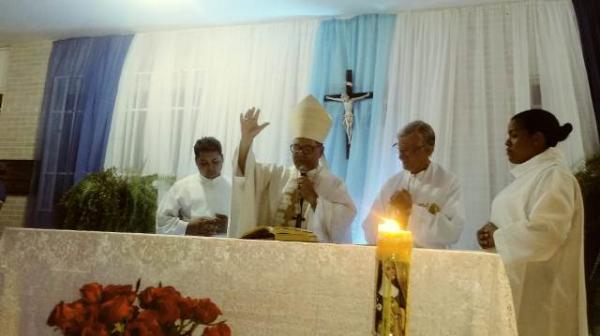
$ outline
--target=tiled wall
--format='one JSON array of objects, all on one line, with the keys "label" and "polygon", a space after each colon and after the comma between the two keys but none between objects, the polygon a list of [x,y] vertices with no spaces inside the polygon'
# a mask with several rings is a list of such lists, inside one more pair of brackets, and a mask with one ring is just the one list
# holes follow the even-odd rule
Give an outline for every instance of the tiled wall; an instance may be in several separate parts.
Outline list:
[{"label": "tiled wall", "polygon": [[[35,146],[41,111],[41,107],[48,62],[52,45],[52,41],[39,41],[35,42],[16,44],[9,47],[9,59],[3,105],[0,115],[0,159],[11,159],[28,160],[34,157]],[[27,201],[26,197],[9,196],[0,213],[0,232],[7,226],[24,226]]]}]

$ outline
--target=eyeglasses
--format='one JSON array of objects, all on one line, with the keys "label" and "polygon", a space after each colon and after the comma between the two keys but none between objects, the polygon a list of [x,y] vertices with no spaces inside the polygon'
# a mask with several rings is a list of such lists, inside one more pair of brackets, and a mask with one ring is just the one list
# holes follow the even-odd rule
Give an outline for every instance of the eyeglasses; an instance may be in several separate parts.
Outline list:
[{"label": "eyeglasses", "polygon": [[407,155],[413,154],[417,152],[421,149],[425,147],[426,147],[426,145],[422,145],[411,149],[400,149],[398,143],[394,143],[392,147],[396,149],[400,155]]},{"label": "eyeglasses", "polygon": [[290,144],[290,149],[291,153],[300,152],[305,155],[309,155],[313,153],[315,149],[322,147],[321,145],[306,145],[296,144],[292,144],[291,146]]}]

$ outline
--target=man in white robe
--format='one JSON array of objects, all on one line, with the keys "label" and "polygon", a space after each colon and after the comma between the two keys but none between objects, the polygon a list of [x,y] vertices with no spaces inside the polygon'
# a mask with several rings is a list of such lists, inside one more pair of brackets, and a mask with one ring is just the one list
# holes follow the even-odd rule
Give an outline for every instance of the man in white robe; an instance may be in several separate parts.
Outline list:
[{"label": "man in white robe", "polygon": [[457,242],[463,230],[465,218],[460,185],[457,178],[437,164],[430,161],[430,157],[433,152],[435,144],[435,134],[431,126],[422,121],[414,121],[403,128],[398,135],[398,144],[399,158],[402,162],[404,170],[393,176],[385,183],[373,204],[370,212],[362,224],[367,242],[371,244],[376,244],[378,224],[382,223],[384,218],[396,219],[407,224],[407,229],[412,232],[415,247],[444,249]]},{"label": "man in white robe", "polygon": [[331,118],[317,100],[311,96],[307,96],[296,108],[292,116],[291,129],[294,140],[290,148],[293,156],[294,166],[286,167],[256,162],[251,147],[254,139],[269,123],[258,124],[259,110],[252,108],[240,117],[242,138],[234,159],[234,168],[231,221],[228,233],[230,237],[238,237],[260,225],[300,227],[314,232],[321,242],[351,243],[351,224],[356,214],[356,208],[343,182],[329,172],[321,161],[323,153],[323,143],[331,127]]},{"label": "man in white robe", "polygon": [[197,141],[194,147],[195,159],[198,170],[198,173],[185,177],[174,184],[162,201],[157,211],[156,232],[162,234],[216,236],[226,236],[227,223],[230,210],[231,184],[221,173],[223,162],[223,157],[221,145],[217,139],[210,137],[205,137]]}]

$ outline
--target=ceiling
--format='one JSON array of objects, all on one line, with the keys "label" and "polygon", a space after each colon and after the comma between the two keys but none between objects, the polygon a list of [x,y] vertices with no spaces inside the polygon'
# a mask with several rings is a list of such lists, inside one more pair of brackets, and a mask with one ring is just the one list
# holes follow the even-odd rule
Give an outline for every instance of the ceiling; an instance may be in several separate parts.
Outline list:
[{"label": "ceiling", "polygon": [[515,0],[0,0],[0,46],[35,39],[58,39],[70,37],[89,36],[160,30],[184,29],[212,25],[221,25],[283,20],[293,18],[323,16],[349,16],[357,14],[391,12],[403,10],[461,6],[514,1]]}]

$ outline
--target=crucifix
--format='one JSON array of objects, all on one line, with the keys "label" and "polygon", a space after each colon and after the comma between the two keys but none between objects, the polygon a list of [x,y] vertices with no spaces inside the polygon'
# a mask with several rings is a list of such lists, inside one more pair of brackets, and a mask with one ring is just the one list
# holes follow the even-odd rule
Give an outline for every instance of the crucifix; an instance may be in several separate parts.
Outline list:
[{"label": "crucifix", "polygon": [[373,92],[364,92],[354,93],[353,91],[352,70],[347,69],[346,72],[346,81],[345,85],[346,91],[340,94],[324,95],[324,101],[334,101],[343,103],[344,107],[344,112],[343,125],[347,136],[346,138],[347,142],[346,149],[346,157],[348,160],[352,138],[353,118],[354,120],[353,109],[353,104],[361,100],[373,98]]},{"label": "crucifix", "polygon": [[[299,203],[300,208],[298,214],[294,217],[295,221],[295,227],[298,228],[302,228],[302,222],[306,220],[303,215],[303,206],[304,200],[302,196],[300,196]],[[306,172],[302,171],[301,174],[301,176],[305,176],[307,175]]]},{"label": "crucifix", "polygon": [[[303,214],[303,205],[304,201],[300,194],[298,190],[295,190],[289,194],[289,198],[290,202],[286,206],[285,210],[277,210],[279,211],[283,211],[283,225],[287,226],[290,221],[294,220],[294,227],[298,228],[302,228],[303,223],[306,219]],[[299,204],[301,209],[296,208]]]}]

